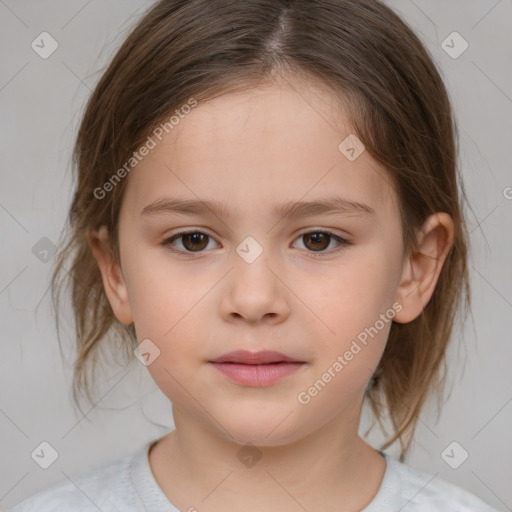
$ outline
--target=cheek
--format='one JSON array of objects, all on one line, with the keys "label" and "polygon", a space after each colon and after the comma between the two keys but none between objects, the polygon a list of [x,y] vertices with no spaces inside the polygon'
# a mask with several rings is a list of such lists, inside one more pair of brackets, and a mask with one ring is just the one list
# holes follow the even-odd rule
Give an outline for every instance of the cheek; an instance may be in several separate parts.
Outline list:
[{"label": "cheek", "polygon": [[340,388],[349,393],[357,392],[372,375],[379,362],[385,347],[395,313],[393,282],[395,274],[385,259],[380,257],[378,251],[360,251],[343,261],[335,271],[330,270],[329,275],[317,282],[325,283],[320,288],[313,277],[303,283],[304,302],[319,316],[309,315],[315,319],[317,335],[313,332],[320,373],[318,376],[322,382],[333,382],[327,386],[331,390],[324,394],[335,400]]},{"label": "cheek", "polygon": [[[377,251],[360,251],[343,260],[337,267],[324,268],[321,274],[312,272],[307,276],[302,276],[301,293],[300,297],[309,308],[322,320],[326,327],[326,333],[346,340],[357,335],[361,331],[375,323],[379,318],[381,313],[385,313],[393,304],[396,290],[394,289],[395,273],[383,259],[379,257]],[[330,336],[324,336],[327,341]]]},{"label": "cheek", "polygon": [[200,364],[201,357],[204,353],[203,341],[207,332],[206,326],[198,322],[198,315],[204,318],[203,304],[208,297],[204,294],[216,283],[212,275],[211,282],[200,281],[184,272],[182,267],[172,266],[160,256],[151,262],[140,263],[142,259],[132,258],[127,267],[131,272],[128,290],[138,342],[148,339],[157,347],[155,350],[158,355],[147,368],[151,375],[158,385],[175,392],[179,392],[179,382],[190,378],[190,369],[184,362]]},{"label": "cheek", "polygon": [[141,336],[158,339],[166,340],[179,325],[190,316],[194,316],[194,310],[201,300],[207,290],[211,288],[215,282],[215,276],[209,276],[209,279],[197,279],[184,264],[175,264],[165,252],[153,248],[146,251],[135,252],[125,266],[130,276],[128,292],[135,324]]},{"label": "cheek", "polygon": [[384,351],[396,311],[393,307],[393,300],[386,288],[381,272],[374,266],[371,271],[356,272],[354,268],[341,272],[331,280],[323,298],[318,295],[318,306],[323,299],[323,307],[318,309],[322,321],[310,334],[315,346],[316,360],[313,378],[304,385],[297,396],[298,402],[303,405],[314,404],[303,409],[308,414],[331,411],[342,410],[361,396],[368,381],[375,372]]},{"label": "cheek", "polygon": [[[158,355],[146,368],[156,384],[176,405],[187,404],[190,399],[189,392],[193,389],[197,371],[201,365],[204,354],[204,327],[198,322],[197,315],[200,309],[198,302],[198,297],[189,290],[185,293],[179,290],[179,286],[174,282],[170,291],[164,286],[165,282],[161,281],[151,288],[142,287],[138,289],[137,302],[134,313],[134,322],[136,326],[137,337],[139,341],[149,338],[154,345]],[[193,393],[198,399],[202,399],[197,390]]]}]

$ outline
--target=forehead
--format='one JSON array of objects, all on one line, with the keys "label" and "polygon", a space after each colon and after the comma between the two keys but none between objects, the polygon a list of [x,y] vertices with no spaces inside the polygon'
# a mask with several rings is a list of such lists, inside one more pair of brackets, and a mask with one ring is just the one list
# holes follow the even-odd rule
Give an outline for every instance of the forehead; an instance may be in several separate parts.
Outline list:
[{"label": "forehead", "polygon": [[[262,215],[262,210],[270,211],[271,205],[285,201],[312,200],[336,194],[371,205],[376,211],[394,208],[393,193],[389,176],[364,150],[355,160],[347,158],[345,153],[347,146],[354,145],[353,129],[333,94],[320,84],[282,81],[276,84],[258,87],[241,92],[228,93],[198,105],[179,117],[178,123],[153,139],[156,144],[130,173],[123,203],[130,212],[139,214],[149,203],[166,196],[217,201],[228,204],[233,212]],[[358,153],[362,148],[354,147]]]}]

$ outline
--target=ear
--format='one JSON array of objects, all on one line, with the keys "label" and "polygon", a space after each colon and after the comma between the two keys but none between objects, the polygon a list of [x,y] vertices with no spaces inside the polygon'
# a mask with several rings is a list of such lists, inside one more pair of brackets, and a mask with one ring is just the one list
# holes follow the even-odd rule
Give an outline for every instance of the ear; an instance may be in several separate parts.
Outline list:
[{"label": "ear", "polygon": [[397,291],[397,300],[403,307],[394,317],[394,321],[401,323],[407,323],[417,318],[428,303],[433,293],[443,266],[453,243],[454,230],[452,218],[446,213],[435,213],[429,217],[416,235],[418,249],[405,259],[400,282]]},{"label": "ear", "polygon": [[87,230],[87,239],[100,270],[106,295],[117,319],[122,323],[129,325],[133,322],[132,310],[129,301],[127,289],[121,269],[119,264],[112,253],[107,227],[103,225],[97,230]]}]

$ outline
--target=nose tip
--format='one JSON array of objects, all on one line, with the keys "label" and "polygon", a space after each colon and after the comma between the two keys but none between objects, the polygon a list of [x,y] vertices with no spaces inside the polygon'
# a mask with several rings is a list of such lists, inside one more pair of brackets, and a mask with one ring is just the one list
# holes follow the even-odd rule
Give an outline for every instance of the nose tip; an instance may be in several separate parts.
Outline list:
[{"label": "nose tip", "polygon": [[228,279],[226,294],[221,304],[222,312],[234,319],[242,319],[254,323],[264,320],[271,322],[278,322],[285,318],[290,311],[284,296],[280,278],[269,268],[265,257],[260,256],[252,263],[240,262],[233,271]]}]

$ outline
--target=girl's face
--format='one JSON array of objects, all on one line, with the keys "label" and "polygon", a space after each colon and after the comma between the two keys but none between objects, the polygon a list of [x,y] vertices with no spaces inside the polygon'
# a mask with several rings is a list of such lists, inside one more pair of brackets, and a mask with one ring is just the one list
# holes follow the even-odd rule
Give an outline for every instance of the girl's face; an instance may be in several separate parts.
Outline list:
[{"label": "girl's face", "polygon": [[[167,135],[152,138],[157,144],[130,173],[120,215],[119,233],[122,276],[118,290],[123,299],[113,307],[119,320],[128,323],[134,322],[139,342],[146,340],[143,352],[148,352],[148,371],[181,417],[196,422],[226,438],[242,443],[277,445],[293,442],[335,421],[357,430],[363,392],[381,357],[397,307],[397,291],[404,267],[400,219],[396,196],[383,169],[351,139],[339,145],[353,132],[327,91],[318,86],[284,83],[225,95],[191,109]],[[276,351],[304,364],[278,366],[292,372],[275,381],[235,381],[210,361],[236,350],[253,352]],[[260,370],[250,367],[246,374],[254,380]],[[185,208],[181,203],[194,202]]]}]

